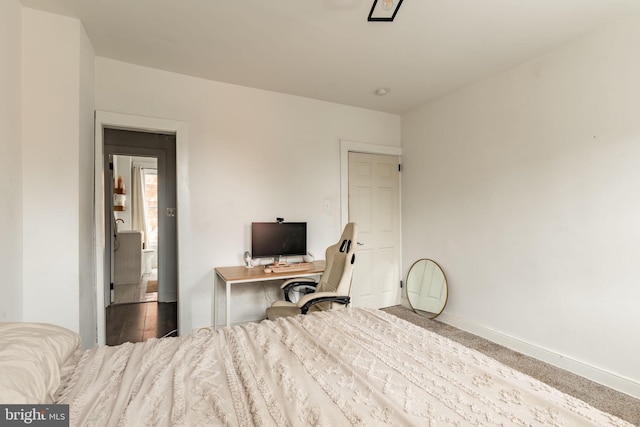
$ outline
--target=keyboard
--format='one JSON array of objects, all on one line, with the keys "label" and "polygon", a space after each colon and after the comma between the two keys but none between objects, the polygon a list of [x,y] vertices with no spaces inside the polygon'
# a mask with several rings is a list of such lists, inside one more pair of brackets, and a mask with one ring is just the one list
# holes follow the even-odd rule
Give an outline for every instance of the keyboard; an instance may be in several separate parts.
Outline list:
[{"label": "keyboard", "polygon": [[275,266],[270,267],[273,273],[281,273],[301,271],[310,270],[314,268],[314,263],[300,262],[302,263],[286,264],[282,264]]}]

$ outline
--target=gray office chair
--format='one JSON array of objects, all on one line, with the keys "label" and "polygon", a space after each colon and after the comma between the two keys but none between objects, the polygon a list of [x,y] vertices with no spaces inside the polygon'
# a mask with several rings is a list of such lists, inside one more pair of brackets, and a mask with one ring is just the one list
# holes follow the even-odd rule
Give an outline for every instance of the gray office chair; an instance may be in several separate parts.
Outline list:
[{"label": "gray office chair", "polygon": [[[309,313],[322,310],[332,310],[346,307],[350,301],[350,293],[355,261],[355,254],[357,243],[357,223],[348,223],[345,228],[339,241],[326,249],[325,255],[326,263],[325,269],[317,284],[312,278],[296,278],[285,281],[281,287],[284,293],[284,300],[275,301],[267,310],[267,319],[272,320],[283,317]],[[299,292],[304,295],[296,302],[291,301],[290,294],[293,292]]]}]

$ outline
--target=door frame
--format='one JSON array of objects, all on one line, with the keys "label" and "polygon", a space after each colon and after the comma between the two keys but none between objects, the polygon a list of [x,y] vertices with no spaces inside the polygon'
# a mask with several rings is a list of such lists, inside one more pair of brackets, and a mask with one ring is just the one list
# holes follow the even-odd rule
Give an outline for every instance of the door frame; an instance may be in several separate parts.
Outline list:
[{"label": "door frame", "polygon": [[[349,153],[352,152],[368,154],[397,156],[401,163],[402,159],[402,148],[395,146],[388,146],[345,140],[340,140],[341,159],[340,164],[341,169],[340,174],[340,210],[342,229],[348,223],[349,213]],[[398,185],[399,189],[398,200],[399,225],[400,229],[399,243],[398,262],[400,277],[398,277],[399,282],[403,279],[402,250],[402,177],[400,173]],[[403,290],[398,287],[399,291],[395,300],[401,302],[403,294]]]},{"label": "door frame", "polygon": [[[109,141],[103,141],[105,168],[109,165],[108,155],[153,157],[157,160],[158,182],[158,219],[159,245],[156,252],[158,263],[158,302],[169,302],[178,300],[177,277],[177,225],[175,219],[167,218],[166,209],[176,207],[177,195],[175,189],[175,134],[140,132],[130,134],[120,129],[108,129],[114,132],[121,132],[118,137],[112,136]],[[105,205],[113,204],[110,194],[106,194]],[[111,224],[106,220],[105,229],[111,231]],[[109,217],[111,211],[108,207],[105,212],[105,217]],[[105,239],[110,239],[110,234],[105,232]],[[175,287],[166,285],[170,283],[176,283]],[[172,138],[171,142],[161,136]],[[105,285],[105,300],[108,298]],[[130,185],[134,185],[132,180]]]},{"label": "door frame", "polygon": [[95,271],[95,286],[97,341],[97,346],[106,345],[106,311],[104,286],[105,268],[104,262],[107,246],[105,240],[105,205],[104,143],[103,132],[105,128],[111,128],[127,130],[148,132],[171,133],[176,135],[176,174],[177,210],[177,243],[178,257],[177,261],[178,275],[178,331],[179,335],[189,332],[183,329],[189,324],[187,320],[190,315],[184,308],[187,300],[186,284],[191,282],[188,275],[191,270],[189,265],[188,250],[191,246],[191,229],[188,219],[190,215],[190,199],[188,175],[188,127],[186,122],[102,111],[95,111],[94,159],[94,215]]}]

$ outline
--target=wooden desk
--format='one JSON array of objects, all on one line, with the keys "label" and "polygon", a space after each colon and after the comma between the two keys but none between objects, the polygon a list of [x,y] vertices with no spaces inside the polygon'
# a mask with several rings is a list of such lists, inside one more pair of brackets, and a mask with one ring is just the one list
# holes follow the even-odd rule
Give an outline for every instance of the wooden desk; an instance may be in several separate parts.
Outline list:
[{"label": "wooden desk", "polygon": [[224,283],[226,306],[226,326],[230,326],[230,307],[231,285],[237,283],[245,283],[278,280],[284,280],[292,278],[301,277],[319,276],[324,272],[325,264],[325,260],[314,261],[314,269],[295,271],[280,273],[265,273],[263,265],[252,268],[247,268],[243,266],[221,267],[215,268],[213,287],[212,310],[212,322],[214,329],[217,328],[217,283],[219,279]]}]

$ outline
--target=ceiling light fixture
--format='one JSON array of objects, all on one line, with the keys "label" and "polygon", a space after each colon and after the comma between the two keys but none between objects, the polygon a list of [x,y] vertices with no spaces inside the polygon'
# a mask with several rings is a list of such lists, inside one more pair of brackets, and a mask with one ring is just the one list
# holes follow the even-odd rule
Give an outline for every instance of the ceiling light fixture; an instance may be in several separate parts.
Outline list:
[{"label": "ceiling light fixture", "polygon": [[378,96],[384,96],[390,92],[390,89],[386,88],[379,88],[375,90],[374,94]]},{"label": "ceiling light fixture", "polygon": [[374,0],[371,10],[368,17],[368,21],[384,21],[388,22],[393,21],[396,15],[403,0]]}]

